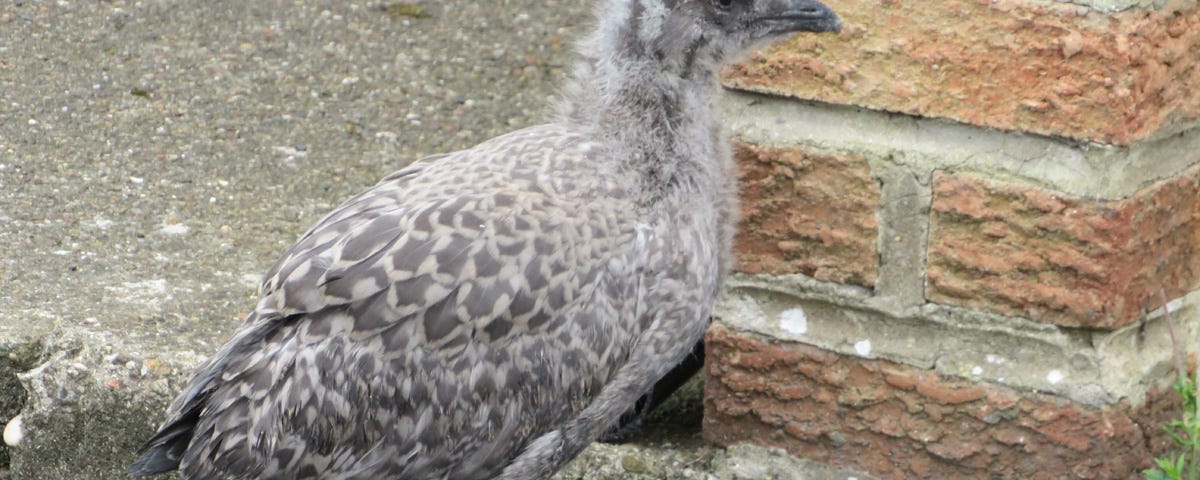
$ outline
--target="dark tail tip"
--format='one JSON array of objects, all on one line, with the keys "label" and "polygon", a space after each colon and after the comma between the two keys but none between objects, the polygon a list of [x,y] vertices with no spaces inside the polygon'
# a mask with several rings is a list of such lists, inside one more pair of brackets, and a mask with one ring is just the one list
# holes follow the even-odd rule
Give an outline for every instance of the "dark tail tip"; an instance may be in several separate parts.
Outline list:
[{"label": "dark tail tip", "polygon": [[126,470],[127,474],[134,477],[145,477],[167,472],[178,469],[180,461],[179,455],[169,451],[170,449],[168,445],[156,445],[143,452],[141,456]]}]

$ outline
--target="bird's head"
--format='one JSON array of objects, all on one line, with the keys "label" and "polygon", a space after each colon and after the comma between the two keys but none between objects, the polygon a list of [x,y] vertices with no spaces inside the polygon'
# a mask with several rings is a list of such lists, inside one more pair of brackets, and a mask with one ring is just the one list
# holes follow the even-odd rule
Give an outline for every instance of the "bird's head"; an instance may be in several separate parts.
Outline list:
[{"label": "bird's head", "polygon": [[611,0],[614,12],[606,12],[609,33],[614,34],[629,53],[673,65],[692,67],[698,61],[709,67],[728,61],[738,54],[759,44],[794,32],[824,32],[841,30],[841,21],[834,11],[816,0]]}]

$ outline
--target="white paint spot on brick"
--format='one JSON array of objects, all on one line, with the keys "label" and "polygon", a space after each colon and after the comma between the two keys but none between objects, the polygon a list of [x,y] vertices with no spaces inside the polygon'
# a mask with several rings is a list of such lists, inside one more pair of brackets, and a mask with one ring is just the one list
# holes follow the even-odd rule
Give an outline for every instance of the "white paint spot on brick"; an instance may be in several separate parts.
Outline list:
[{"label": "white paint spot on brick", "polygon": [[3,431],[3,439],[6,445],[11,447],[15,447],[19,445],[24,438],[23,420],[21,416],[17,415],[8,422]]},{"label": "white paint spot on brick", "polygon": [[869,339],[855,343],[854,348],[857,354],[864,357],[870,354],[872,347],[871,343]]},{"label": "white paint spot on brick", "polygon": [[971,371],[972,374],[978,376],[983,374],[983,368],[980,366],[974,366]]},{"label": "white paint spot on brick", "polygon": [[1061,371],[1057,370],[1051,370],[1047,375],[1046,380],[1052,384],[1058,384],[1064,379],[1064,375]]},{"label": "white paint spot on brick", "polygon": [[799,308],[794,308],[783,311],[779,316],[780,328],[789,333],[795,335],[802,335],[806,333],[808,328],[807,319],[806,315],[803,309]]}]

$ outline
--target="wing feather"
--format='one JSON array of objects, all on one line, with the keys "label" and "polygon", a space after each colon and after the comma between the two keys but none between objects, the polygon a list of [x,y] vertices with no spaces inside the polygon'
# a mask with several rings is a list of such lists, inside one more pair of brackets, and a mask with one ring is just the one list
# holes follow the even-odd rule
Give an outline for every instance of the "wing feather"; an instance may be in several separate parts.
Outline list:
[{"label": "wing feather", "polygon": [[[531,132],[519,134],[395,173],[330,213],[315,225],[269,269],[262,286],[262,298],[242,331],[257,331],[255,337],[223,350],[192,379],[187,400],[173,410],[174,422],[194,432],[183,462],[185,475],[197,479],[235,471],[266,475],[316,468],[324,472],[385,472],[424,476],[430,470],[476,476],[500,467],[497,459],[511,456],[522,444],[586,405],[629,348],[628,306],[609,296],[630,294],[628,287],[613,288],[604,282],[628,282],[637,255],[632,212],[619,204],[623,187],[611,181],[603,192],[576,192],[554,182],[572,182],[534,173],[554,170],[547,163],[571,156],[520,157],[529,165],[515,161],[503,142],[528,143]],[[553,133],[540,132],[563,149],[579,147]],[[561,327],[579,321],[579,336]],[[513,413],[539,411],[533,419]],[[164,434],[183,440],[186,432]],[[275,318],[269,329],[257,324]],[[490,438],[503,444],[479,443]]]}]

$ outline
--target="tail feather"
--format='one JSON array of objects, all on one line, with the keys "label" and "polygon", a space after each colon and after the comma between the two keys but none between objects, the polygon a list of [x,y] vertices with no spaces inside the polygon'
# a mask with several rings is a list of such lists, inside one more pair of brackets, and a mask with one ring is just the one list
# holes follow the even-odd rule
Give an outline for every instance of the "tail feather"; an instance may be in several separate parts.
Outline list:
[{"label": "tail feather", "polygon": [[168,410],[178,414],[170,415],[166,424],[140,448],[140,457],[125,471],[129,476],[145,477],[178,469],[186,451],[192,440],[194,432],[215,388],[221,373],[232,358],[254,349],[265,337],[279,328],[289,320],[297,317],[280,317],[276,315],[260,318],[257,312],[251,314],[246,321],[249,326],[227,343],[213,358],[201,365],[187,387]]},{"label": "tail feather", "polygon": [[181,413],[169,423],[163,427],[143,445],[140,451],[141,455],[127,470],[127,474],[136,477],[145,477],[178,469],[184,453],[191,440],[201,412],[207,400],[207,394],[201,396],[193,398]]},{"label": "tail feather", "polygon": [[173,445],[156,445],[144,451],[140,457],[126,469],[126,474],[135,477],[145,477],[167,472],[178,469],[184,448],[177,448]]}]

